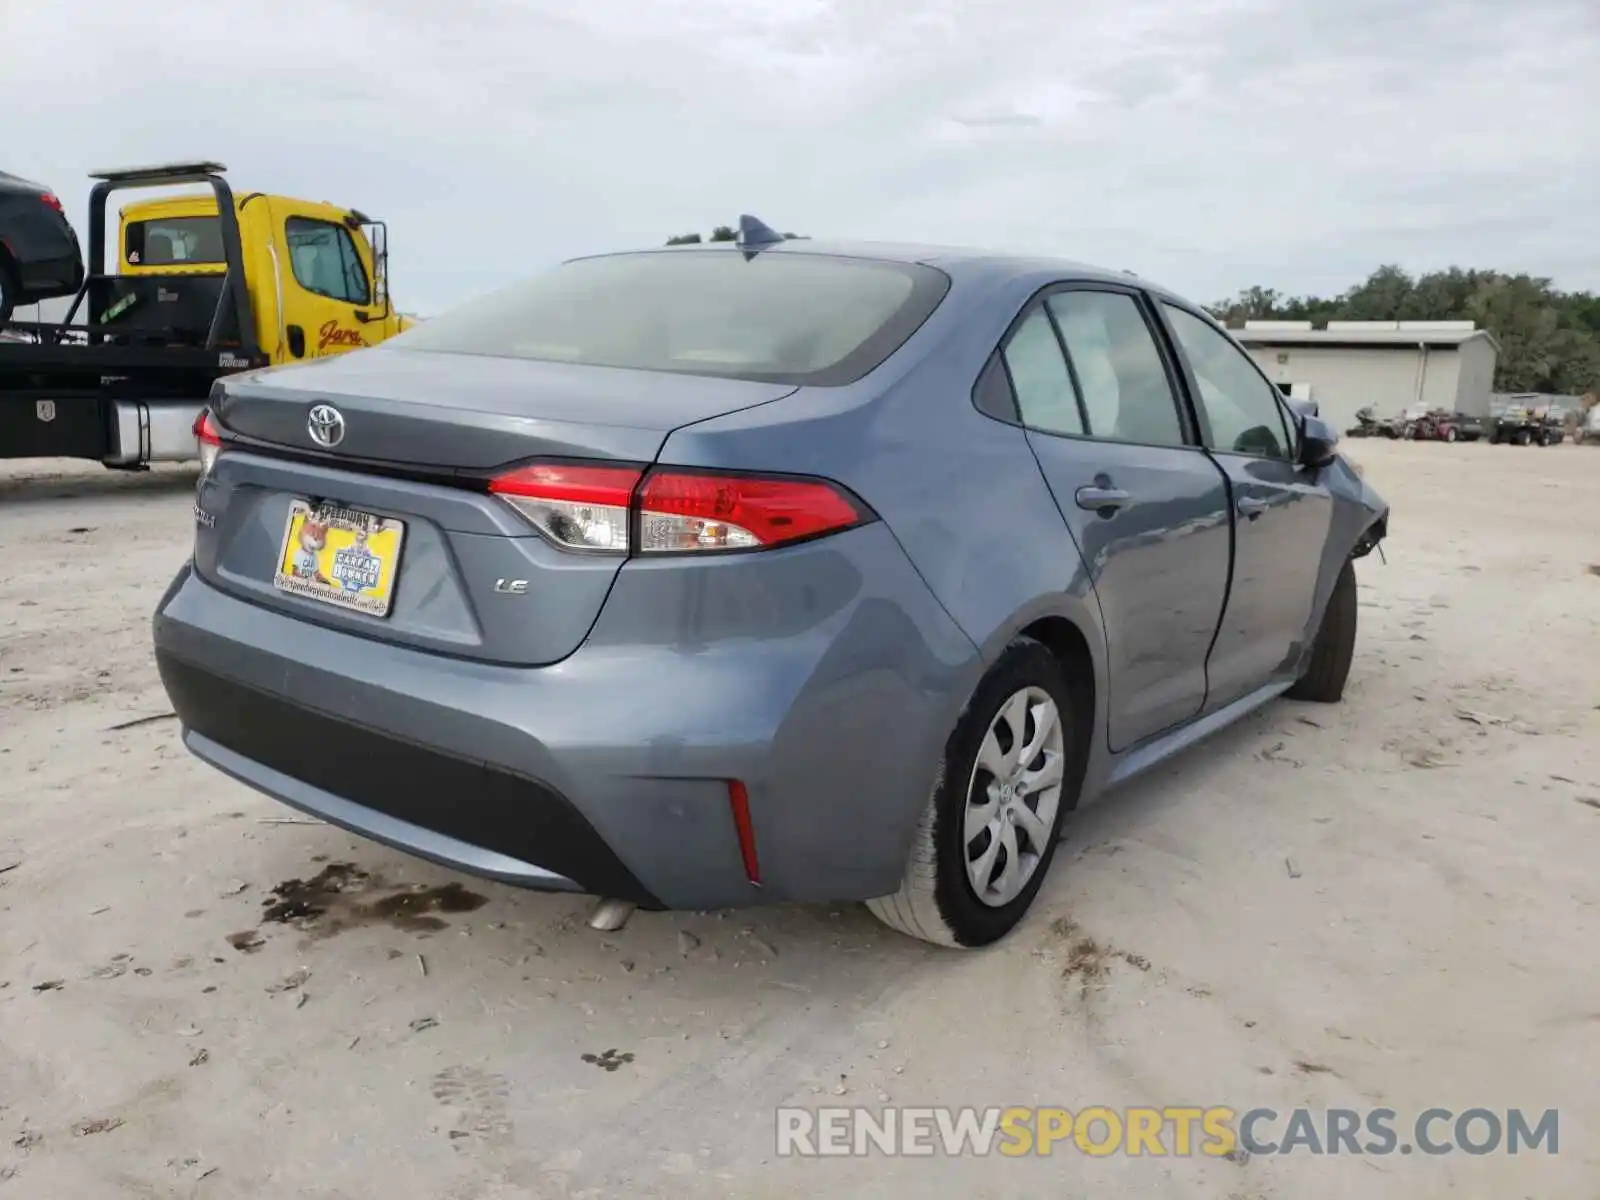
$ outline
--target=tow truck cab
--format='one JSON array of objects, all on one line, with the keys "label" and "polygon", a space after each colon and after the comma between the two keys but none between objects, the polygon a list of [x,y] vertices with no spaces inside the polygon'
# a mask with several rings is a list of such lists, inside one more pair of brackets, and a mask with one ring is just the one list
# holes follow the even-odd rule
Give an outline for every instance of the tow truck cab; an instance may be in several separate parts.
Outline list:
[{"label": "tow truck cab", "polygon": [[[342,353],[385,340],[411,324],[386,301],[386,236],[382,223],[333,205],[253,192],[235,198],[233,204],[257,347],[264,358],[275,364]],[[101,321],[129,333],[158,332],[181,338],[205,338],[227,274],[225,236],[215,194],[152,199],[129,204],[120,209],[117,282],[105,299]]]}]

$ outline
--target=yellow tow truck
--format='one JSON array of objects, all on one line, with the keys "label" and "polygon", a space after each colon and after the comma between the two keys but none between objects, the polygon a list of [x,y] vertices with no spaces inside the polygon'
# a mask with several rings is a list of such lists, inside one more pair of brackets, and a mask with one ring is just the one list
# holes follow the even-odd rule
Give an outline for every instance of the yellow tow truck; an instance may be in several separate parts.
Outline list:
[{"label": "yellow tow truck", "polygon": [[[387,226],[354,209],[257,192],[235,195],[217,162],[191,162],[96,173],[89,206],[89,268],[64,322],[10,324],[0,342],[0,458],[55,456],[97,459],[109,466],[136,469],[152,462],[189,460],[198,456],[192,426],[216,378],[235,372],[355,351],[393,337],[413,322],[394,309],[387,285]],[[114,269],[105,245],[106,199],[115,189],[207,184],[210,192],[131,202],[120,211]]]}]

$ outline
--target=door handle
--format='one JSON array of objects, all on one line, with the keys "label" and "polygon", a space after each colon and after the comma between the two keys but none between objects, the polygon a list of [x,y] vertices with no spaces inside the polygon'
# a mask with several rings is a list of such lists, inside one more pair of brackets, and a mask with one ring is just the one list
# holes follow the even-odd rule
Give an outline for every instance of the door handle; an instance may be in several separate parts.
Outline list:
[{"label": "door handle", "polygon": [[1261,498],[1245,496],[1240,498],[1237,504],[1238,515],[1247,519],[1254,520],[1267,508],[1267,502]]},{"label": "door handle", "polygon": [[1084,486],[1077,489],[1075,493],[1075,502],[1081,509],[1098,512],[1107,516],[1131,502],[1131,496],[1125,491],[1110,487]]}]

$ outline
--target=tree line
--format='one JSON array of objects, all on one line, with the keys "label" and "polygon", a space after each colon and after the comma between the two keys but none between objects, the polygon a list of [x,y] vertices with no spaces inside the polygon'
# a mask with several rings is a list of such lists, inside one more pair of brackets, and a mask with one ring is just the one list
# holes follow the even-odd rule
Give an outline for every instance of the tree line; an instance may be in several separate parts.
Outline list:
[{"label": "tree line", "polygon": [[1560,291],[1546,278],[1489,270],[1450,268],[1413,277],[1397,265],[1383,265],[1356,287],[1332,298],[1290,296],[1260,286],[1248,287],[1232,298],[1207,306],[1212,314],[1230,326],[1261,319],[1308,320],[1319,326],[1330,320],[1470,320],[1492,333],[1500,345],[1495,384],[1497,391],[1581,395],[1600,391],[1600,293]]}]

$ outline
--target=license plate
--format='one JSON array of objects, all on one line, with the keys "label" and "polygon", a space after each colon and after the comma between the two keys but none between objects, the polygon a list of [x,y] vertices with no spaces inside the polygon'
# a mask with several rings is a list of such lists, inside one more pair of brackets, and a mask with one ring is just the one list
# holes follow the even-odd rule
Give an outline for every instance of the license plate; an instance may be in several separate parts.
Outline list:
[{"label": "license plate", "polygon": [[387,617],[391,608],[404,533],[403,522],[331,504],[316,506],[299,499],[292,499],[274,579],[275,587],[290,594],[380,618]]}]

